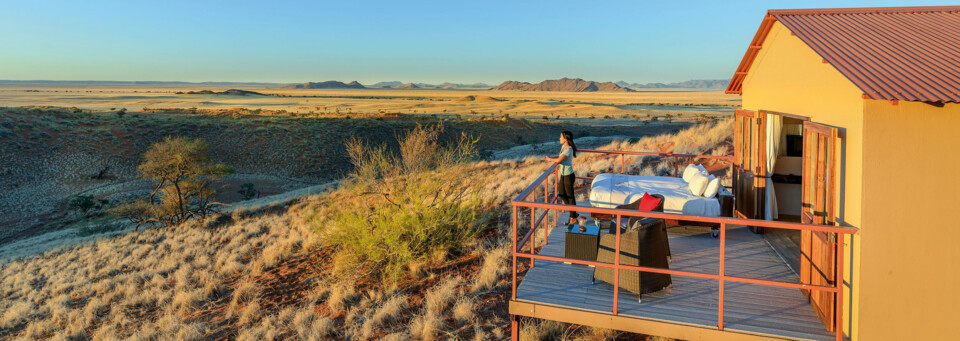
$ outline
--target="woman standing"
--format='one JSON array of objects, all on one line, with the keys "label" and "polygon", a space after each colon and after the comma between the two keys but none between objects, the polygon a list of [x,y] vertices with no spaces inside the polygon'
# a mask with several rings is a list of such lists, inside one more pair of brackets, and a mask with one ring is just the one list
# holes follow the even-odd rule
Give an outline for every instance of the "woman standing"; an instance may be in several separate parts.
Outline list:
[{"label": "woman standing", "polygon": [[[574,191],[574,183],[576,178],[572,166],[572,160],[576,155],[576,147],[573,140],[572,132],[568,131],[563,131],[560,135],[561,151],[558,157],[545,157],[546,160],[559,165],[559,171],[561,176],[559,186],[559,196],[565,205],[576,205],[576,201]],[[570,211],[570,217],[569,224],[575,224],[579,215],[574,211]]]}]

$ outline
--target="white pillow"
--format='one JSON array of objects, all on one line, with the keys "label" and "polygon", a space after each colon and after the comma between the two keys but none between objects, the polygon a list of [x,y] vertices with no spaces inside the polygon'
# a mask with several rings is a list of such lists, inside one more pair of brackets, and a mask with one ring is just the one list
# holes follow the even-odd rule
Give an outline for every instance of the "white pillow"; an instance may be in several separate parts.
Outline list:
[{"label": "white pillow", "polygon": [[709,182],[704,191],[703,197],[711,198],[715,196],[718,192],[720,187],[720,183],[719,179],[712,175],[709,175]]},{"label": "white pillow", "polygon": [[702,174],[705,176],[709,176],[709,173],[702,164],[698,164],[697,166],[701,173]]},{"label": "white pillow", "polygon": [[697,172],[692,178],[689,183],[689,187],[692,194],[698,196],[702,195],[709,182],[709,178]]},{"label": "white pillow", "polygon": [[682,174],[682,177],[685,182],[689,183],[693,176],[701,173],[700,169],[695,165],[693,164],[689,164],[684,170]]}]

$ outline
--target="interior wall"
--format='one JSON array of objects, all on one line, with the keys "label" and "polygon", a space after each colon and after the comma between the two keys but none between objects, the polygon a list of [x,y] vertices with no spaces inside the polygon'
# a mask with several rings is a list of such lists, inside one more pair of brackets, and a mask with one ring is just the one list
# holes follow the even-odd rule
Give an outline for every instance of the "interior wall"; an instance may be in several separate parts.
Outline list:
[{"label": "interior wall", "polygon": [[960,262],[960,152],[960,104],[948,103],[942,107],[916,102],[899,102],[896,106],[886,101],[866,100],[865,105],[864,134],[864,215],[862,235],[861,300],[861,338],[870,340],[893,339],[933,340],[960,339]]},{"label": "interior wall", "polygon": [[[839,204],[837,221],[841,225],[861,228],[862,186],[861,176],[863,161],[862,153],[863,105],[862,92],[830,64],[822,63],[822,58],[777,21],[773,26],[742,85],[742,104],[744,109],[756,111],[767,110],[810,117],[811,121],[839,128],[842,136],[836,157],[840,161],[838,183]],[[858,340],[859,294],[855,283],[859,283],[860,248],[860,236],[844,238],[846,254],[844,262],[846,288],[844,295],[845,307],[844,328],[851,338]]]}]

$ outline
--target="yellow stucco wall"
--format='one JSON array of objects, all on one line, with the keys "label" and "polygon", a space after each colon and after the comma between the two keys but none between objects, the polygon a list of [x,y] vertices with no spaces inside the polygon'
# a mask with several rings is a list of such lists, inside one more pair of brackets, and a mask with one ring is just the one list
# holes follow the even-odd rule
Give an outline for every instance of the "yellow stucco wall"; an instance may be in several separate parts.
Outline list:
[{"label": "yellow stucco wall", "polygon": [[[777,21],[772,28],[742,85],[742,104],[744,109],[754,111],[767,110],[811,117],[812,121],[840,128],[842,138],[837,158],[842,161],[838,186],[840,201],[838,209],[838,221],[841,225],[861,228],[861,195],[863,186],[861,181],[863,140],[862,133],[863,106],[862,91],[854,85],[831,65],[822,63],[822,58]],[[853,339],[858,339],[859,297],[860,235],[844,240],[846,253],[844,277],[848,287],[844,294],[845,306],[844,329]],[[852,283],[854,290],[850,290]]]},{"label": "yellow stucco wall", "polygon": [[864,340],[956,340],[960,335],[960,172],[960,104],[947,104],[941,108],[918,102],[900,102],[897,106],[885,101],[866,100],[864,112],[864,188],[862,246],[860,330]]}]

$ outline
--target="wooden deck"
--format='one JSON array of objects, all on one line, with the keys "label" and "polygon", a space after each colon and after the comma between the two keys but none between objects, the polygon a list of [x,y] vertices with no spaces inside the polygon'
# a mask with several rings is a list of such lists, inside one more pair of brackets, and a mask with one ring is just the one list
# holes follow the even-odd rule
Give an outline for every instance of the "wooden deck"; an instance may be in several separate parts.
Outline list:
[{"label": "wooden deck", "polygon": [[[796,339],[833,340],[836,334],[827,332],[800,290],[742,283],[726,282],[725,287],[724,318],[724,331]],[[560,307],[611,314],[613,297],[613,286],[603,282],[592,283],[593,267],[540,260],[527,273],[517,287],[517,300]],[[672,286],[659,292],[643,295],[642,303],[638,303],[637,295],[620,290],[618,307],[620,316],[664,321],[716,329],[717,321],[718,281],[674,275]],[[726,275],[794,282],[799,280],[761,237],[744,228],[729,227],[727,231]],[[673,226],[668,228],[669,240],[672,251],[670,269],[717,274],[719,267],[719,239],[709,237],[709,228],[700,227]],[[550,231],[548,243],[539,253],[545,255],[563,257],[564,226]],[[560,221],[566,221],[565,213]]]}]

